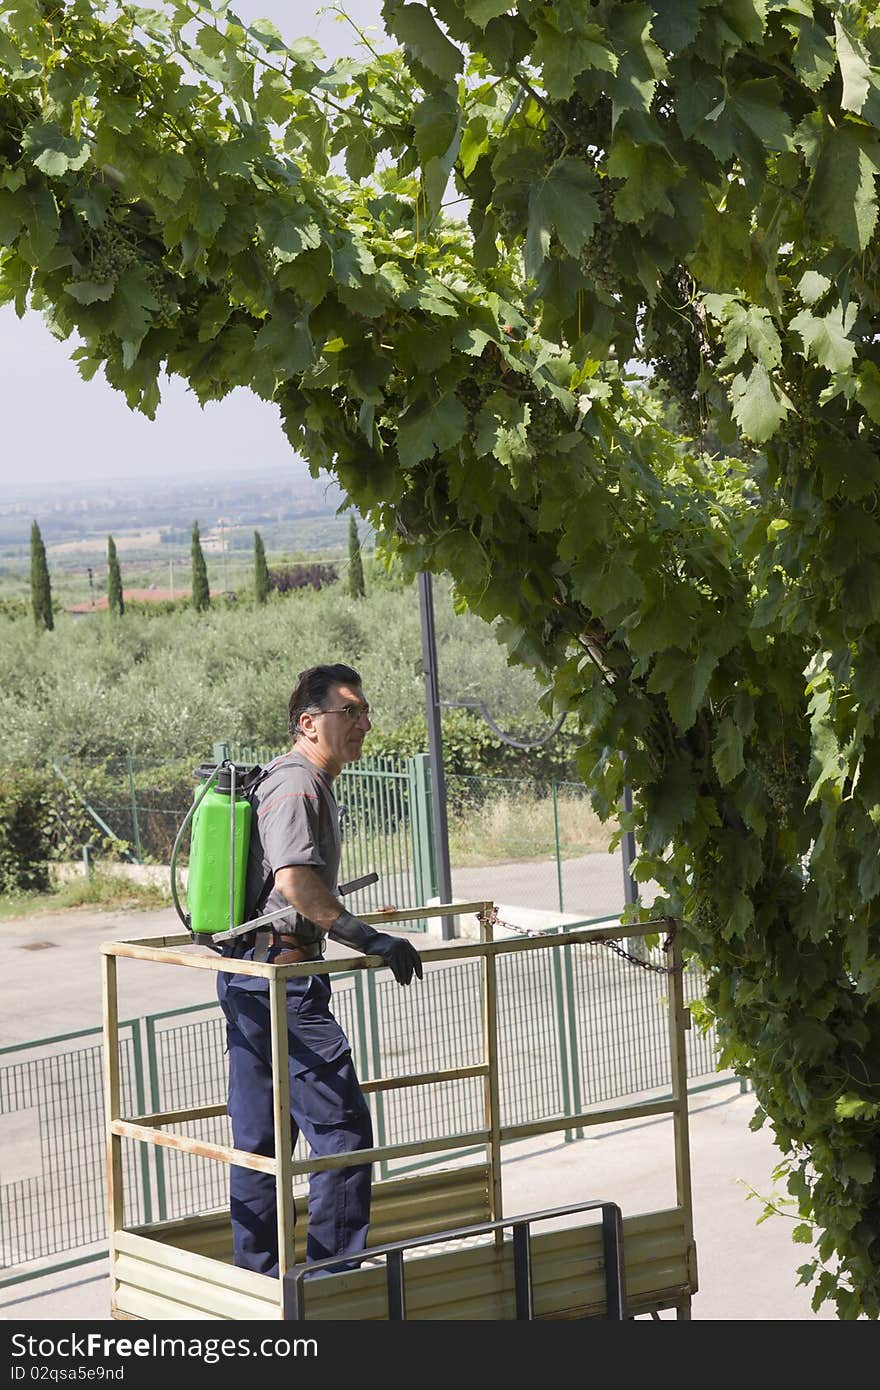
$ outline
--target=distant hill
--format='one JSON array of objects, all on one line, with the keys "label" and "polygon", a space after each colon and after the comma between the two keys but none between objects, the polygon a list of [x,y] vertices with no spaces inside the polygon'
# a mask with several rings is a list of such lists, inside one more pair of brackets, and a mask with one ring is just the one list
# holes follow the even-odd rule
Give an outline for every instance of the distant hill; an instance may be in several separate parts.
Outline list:
[{"label": "distant hill", "polygon": [[106,543],[106,535],[154,533],[159,544],[163,532],[170,533],[173,543],[188,536],[193,520],[197,518],[204,533],[222,524],[232,548],[236,528],[268,528],[309,518],[333,518],[344,496],[331,478],[312,479],[303,463],[294,459],[289,467],[249,471],[240,477],[193,475],[156,476],[145,479],[84,483],[68,482],[29,488],[25,479],[5,486],[0,503],[0,554],[8,560],[28,555],[31,522],[36,516],[47,548],[73,543],[94,542]]}]

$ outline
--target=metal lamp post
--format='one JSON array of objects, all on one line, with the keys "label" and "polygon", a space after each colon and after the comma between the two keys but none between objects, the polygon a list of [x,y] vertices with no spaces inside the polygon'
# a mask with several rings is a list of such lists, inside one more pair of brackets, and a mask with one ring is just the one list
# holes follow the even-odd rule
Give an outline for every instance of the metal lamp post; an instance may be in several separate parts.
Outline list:
[{"label": "metal lamp post", "polygon": [[[418,578],[422,644],[423,668],[425,679],[429,755],[439,900],[448,903],[452,900],[451,874],[449,856],[445,777],[443,763],[438,674],[432,585],[431,574],[420,571]],[[456,935],[454,919],[450,917],[441,917],[441,931],[443,939],[451,939]]]}]

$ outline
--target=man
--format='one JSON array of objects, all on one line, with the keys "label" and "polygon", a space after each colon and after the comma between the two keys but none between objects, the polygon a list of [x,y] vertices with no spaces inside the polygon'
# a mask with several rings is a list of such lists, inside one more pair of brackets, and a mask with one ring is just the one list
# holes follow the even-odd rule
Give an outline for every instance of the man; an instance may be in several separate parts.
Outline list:
[{"label": "man", "polygon": [[[340,850],[339,818],[332,785],[345,764],[357,760],[372,722],[358,672],[346,665],[317,665],[300,673],[290,698],[288,720],[292,750],[273,761],[255,791],[247,886],[249,918],[256,918],[289,904],[296,911],[227,944],[225,954],[281,964],[321,958],[326,935],[361,952],[383,956],[401,985],[423,975],[420,956],[408,940],[377,932],[347,911],[336,895]],[[289,1071],[293,1143],[301,1130],[316,1157],[368,1148],[373,1142],[369,1112],[354,1069],[348,1039],[330,1010],[330,976],[317,975],[287,980]],[[275,1154],[268,984],[265,979],[219,972],[218,995],[226,1020],[229,1067],[228,1107],[236,1148],[263,1155]],[[371,1173],[369,1164],[311,1174],[306,1260],[311,1261],[363,1251],[369,1222]],[[277,1213],[274,1176],[233,1165],[230,1170],[230,1198],[235,1265],[278,1277]]]}]

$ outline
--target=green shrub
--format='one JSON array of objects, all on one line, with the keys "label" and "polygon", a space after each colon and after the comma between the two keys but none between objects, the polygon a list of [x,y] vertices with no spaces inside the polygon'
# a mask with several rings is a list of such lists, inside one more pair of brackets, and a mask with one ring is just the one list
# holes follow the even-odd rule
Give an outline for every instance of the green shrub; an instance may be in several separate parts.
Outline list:
[{"label": "green shrub", "polygon": [[[49,641],[40,641],[31,621],[0,623],[0,661],[5,674],[0,699],[0,765],[39,766],[50,758],[121,761],[129,748],[137,766],[182,761],[194,766],[209,756],[215,741],[280,747],[286,740],[286,705],[298,671],[321,661],[343,661],[358,668],[375,711],[375,731],[369,746],[380,752],[384,742],[410,752],[426,748],[419,606],[416,589],[368,583],[366,598],[351,599],[340,585],[261,605],[215,603],[203,614],[188,606],[164,615],[128,602],[123,624],[100,612],[77,620],[61,614]],[[510,669],[490,627],[472,615],[455,615],[449,583],[436,581],[434,588],[441,698],[448,701],[482,699],[502,729],[546,730],[548,720],[536,708],[540,690],[528,671]],[[556,759],[564,745],[557,739],[533,755],[505,748],[478,716],[450,710],[443,713],[449,766],[464,773],[509,770],[510,775],[542,775],[548,757]]]},{"label": "green shrub", "polygon": [[50,773],[38,769],[0,769],[0,894],[41,891],[49,888],[48,861],[94,840],[95,827],[88,828],[85,824],[83,810]]},{"label": "green shrub", "polygon": [[26,599],[10,596],[0,597],[0,617],[12,620],[24,619],[29,616],[30,610]]}]

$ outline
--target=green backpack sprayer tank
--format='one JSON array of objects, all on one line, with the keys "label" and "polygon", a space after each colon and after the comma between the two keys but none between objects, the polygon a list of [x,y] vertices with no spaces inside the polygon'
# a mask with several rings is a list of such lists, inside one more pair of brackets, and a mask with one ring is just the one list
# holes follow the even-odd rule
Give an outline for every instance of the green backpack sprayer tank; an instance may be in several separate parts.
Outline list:
[{"label": "green backpack sprayer tank", "polygon": [[[247,874],[253,810],[251,795],[267,770],[259,765],[240,765],[225,759],[216,765],[201,764],[193,775],[205,785],[197,789],[192,804],[178,832],[171,855],[171,890],[176,912],[194,940],[213,947],[284,917],[289,919],[293,910],[290,906],[250,919],[246,899]],[[186,829],[192,825],[186,897],[188,912],[181,905],[177,887],[177,859]],[[379,874],[372,872],[337,887],[340,897],[378,881]]]},{"label": "green backpack sprayer tank", "polygon": [[[215,935],[228,933],[245,921],[247,868],[253,810],[249,794],[262,776],[263,768],[223,761],[215,766],[204,764],[195,770],[195,777],[205,784],[196,790],[192,806],[179,830],[172,855],[171,876],[172,893],[178,914],[195,939],[212,940]],[[186,895],[189,912],[185,914],[179,902],[176,883],[176,866],[179,847],[186,829],[191,825],[189,869]]]}]

